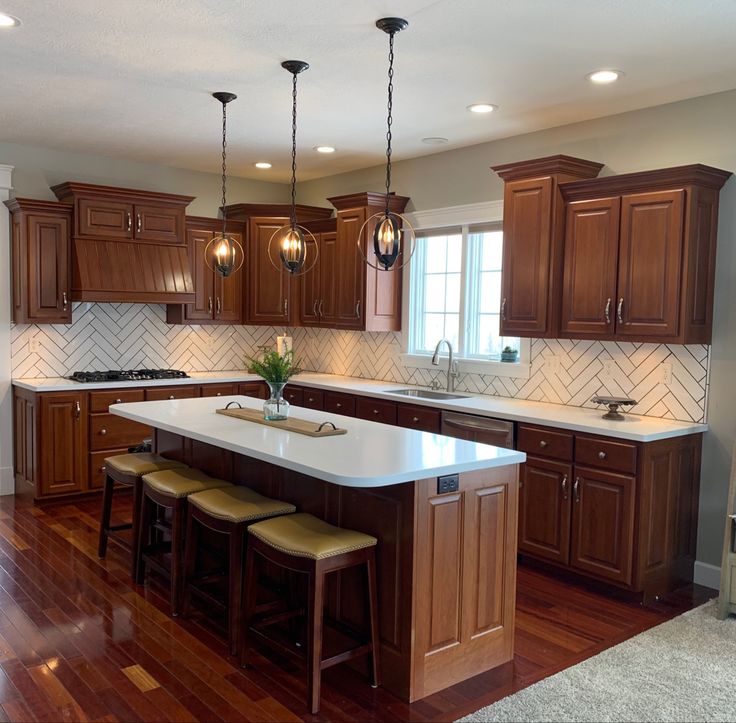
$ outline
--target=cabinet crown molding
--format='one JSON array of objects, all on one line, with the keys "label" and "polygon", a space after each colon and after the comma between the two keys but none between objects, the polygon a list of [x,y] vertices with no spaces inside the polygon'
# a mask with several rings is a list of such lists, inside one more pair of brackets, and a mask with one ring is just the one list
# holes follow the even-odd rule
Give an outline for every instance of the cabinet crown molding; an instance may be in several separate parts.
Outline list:
[{"label": "cabinet crown molding", "polygon": [[186,206],[192,202],[196,197],[120,187],[116,187],[92,184],[73,181],[68,181],[51,187],[52,191],[60,201],[69,201],[79,196],[90,197],[106,197],[118,200],[125,198],[137,201]]},{"label": "cabinet crown molding", "polygon": [[560,174],[572,176],[583,179],[594,178],[598,175],[604,164],[561,154],[556,155],[497,165],[490,167],[505,181],[515,180]]},{"label": "cabinet crown molding", "polygon": [[[385,192],[360,192],[357,193],[333,197],[326,199],[338,210],[342,210],[366,207],[375,207],[377,210],[385,207],[386,196]],[[396,213],[402,213],[411,198],[390,193],[389,210]]]},{"label": "cabinet crown molding", "polygon": [[56,214],[65,213],[72,214],[73,210],[73,205],[54,201],[41,200],[24,198],[12,198],[3,202],[11,212],[35,211],[36,212],[50,212]]},{"label": "cabinet crown molding", "polygon": [[[228,219],[239,220],[246,220],[250,218],[260,217],[276,219],[282,218],[287,219],[291,216],[291,204],[239,203],[227,205],[224,209]],[[298,204],[295,206],[297,220],[299,224],[311,221],[329,218],[333,214],[333,210],[329,208]]]}]

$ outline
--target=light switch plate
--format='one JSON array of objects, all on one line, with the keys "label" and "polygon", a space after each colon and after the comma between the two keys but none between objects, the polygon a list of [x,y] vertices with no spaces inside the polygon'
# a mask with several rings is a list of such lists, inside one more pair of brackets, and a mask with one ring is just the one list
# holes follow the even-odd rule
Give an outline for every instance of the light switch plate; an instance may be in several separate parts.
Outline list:
[{"label": "light switch plate", "polygon": [[614,374],[615,368],[615,363],[613,359],[604,359],[602,363],[603,364],[602,375],[603,378],[612,378]]},{"label": "light switch plate", "polygon": [[672,385],[672,380],[673,368],[671,363],[667,362],[660,363],[660,375],[661,383],[667,386]]},{"label": "light switch plate", "polygon": [[545,366],[546,370],[550,372],[558,372],[560,368],[560,357],[556,355],[546,357]]},{"label": "light switch plate", "polygon": [[28,347],[29,353],[41,353],[41,344],[40,339],[35,337],[31,337],[28,342]]}]

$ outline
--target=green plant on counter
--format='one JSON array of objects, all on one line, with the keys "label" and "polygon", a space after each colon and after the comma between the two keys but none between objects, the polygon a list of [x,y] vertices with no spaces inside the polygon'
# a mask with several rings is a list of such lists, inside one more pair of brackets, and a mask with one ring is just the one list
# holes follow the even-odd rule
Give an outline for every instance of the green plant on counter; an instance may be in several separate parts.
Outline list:
[{"label": "green plant on counter", "polygon": [[263,347],[261,356],[258,358],[251,357],[246,359],[246,365],[249,372],[256,374],[263,378],[267,382],[285,384],[294,375],[298,374],[302,371],[294,357],[294,353],[290,350],[283,355],[272,349]]}]

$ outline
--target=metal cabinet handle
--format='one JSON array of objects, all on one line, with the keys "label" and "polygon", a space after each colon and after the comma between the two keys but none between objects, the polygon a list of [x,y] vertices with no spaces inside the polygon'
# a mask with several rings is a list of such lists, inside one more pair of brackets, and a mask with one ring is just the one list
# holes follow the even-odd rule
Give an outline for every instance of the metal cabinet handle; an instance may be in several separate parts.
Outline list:
[{"label": "metal cabinet handle", "polygon": [[603,460],[604,460],[608,457],[607,456],[606,452],[602,451],[599,451],[597,457],[598,455],[598,459]]},{"label": "metal cabinet handle", "polygon": [[579,486],[580,478],[576,477],[573,487],[573,491],[576,504],[580,502],[579,490]]},{"label": "metal cabinet handle", "polygon": [[567,500],[568,498],[567,486],[568,482],[568,476],[566,473],[563,477],[561,484],[563,497],[563,500]]},{"label": "metal cabinet handle", "polygon": [[211,314],[212,314],[213,310],[213,300],[211,296],[209,297],[208,298],[208,313]]},{"label": "metal cabinet handle", "polygon": [[132,229],[132,215],[128,210],[127,215],[127,230],[129,233]]},{"label": "metal cabinet handle", "polygon": [[106,428],[102,428],[101,430],[100,428],[100,434],[103,435],[103,436],[107,434],[107,432]]},{"label": "metal cabinet handle", "polygon": [[287,316],[288,314],[288,299],[286,298],[284,298],[283,305],[283,312],[284,316]]},{"label": "metal cabinet handle", "polygon": [[142,230],[142,218],[140,213],[137,213],[137,224],[136,229],[139,234]]},{"label": "metal cabinet handle", "polygon": [[540,447],[544,449],[545,448],[547,447],[548,443],[546,440],[540,440],[540,444],[539,442]]},{"label": "metal cabinet handle", "polygon": [[63,310],[66,311],[68,307],[68,299],[67,292],[63,290],[62,295],[62,300]]},{"label": "metal cabinet handle", "polygon": [[606,302],[604,313],[606,324],[610,324],[611,322],[610,312],[611,308],[612,299],[609,297]]},{"label": "metal cabinet handle", "polygon": [[81,415],[81,406],[79,401],[75,401],[75,417],[76,419],[80,419]]},{"label": "metal cabinet handle", "polygon": [[220,297],[216,297],[216,315],[220,317],[222,309]]},{"label": "metal cabinet handle", "polygon": [[318,305],[318,301],[316,298],[313,303],[313,315],[315,316],[319,316]]},{"label": "metal cabinet handle", "polygon": [[502,321],[506,321],[506,313],[507,299],[503,298],[501,306],[501,310],[500,312]]},{"label": "metal cabinet handle", "polygon": [[623,309],[624,301],[623,297],[621,297],[618,302],[617,309],[617,319],[619,324],[623,323]]},{"label": "metal cabinet handle", "polygon": [[358,301],[357,299],[355,309],[355,314],[356,318],[360,318],[360,307],[361,303],[359,299]]},{"label": "metal cabinet handle", "polygon": [[318,316],[320,316],[320,318],[323,314],[323,301],[321,298],[319,302],[318,312]]}]

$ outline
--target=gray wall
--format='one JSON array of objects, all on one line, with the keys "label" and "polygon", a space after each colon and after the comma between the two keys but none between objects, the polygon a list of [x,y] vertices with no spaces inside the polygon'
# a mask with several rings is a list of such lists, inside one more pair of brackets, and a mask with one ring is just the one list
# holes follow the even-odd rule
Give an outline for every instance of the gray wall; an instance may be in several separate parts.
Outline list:
[{"label": "gray wall", "polygon": [[[605,163],[604,175],[700,162],[736,172],[736,90],[676,103],[575,124],[394,163],[392,190],[412,198],[411,211],[502,199],[502,184],[488,166],[502,163],[561,153]],[[709,416],[711,431],[705,435],[701,489],[698,560],[719,566],[720,560],[731,451],[736,439],[736,304],[732,293],[736,285],[736,180],[730,179],[721,193],[714,330],[712,353]],[[367,190],[380,191],[384,184],[382,166],[301,183],[299,189],[300,203],[321,204],[329,196]],[[407,122],[397,117],[396,123]]]}]

